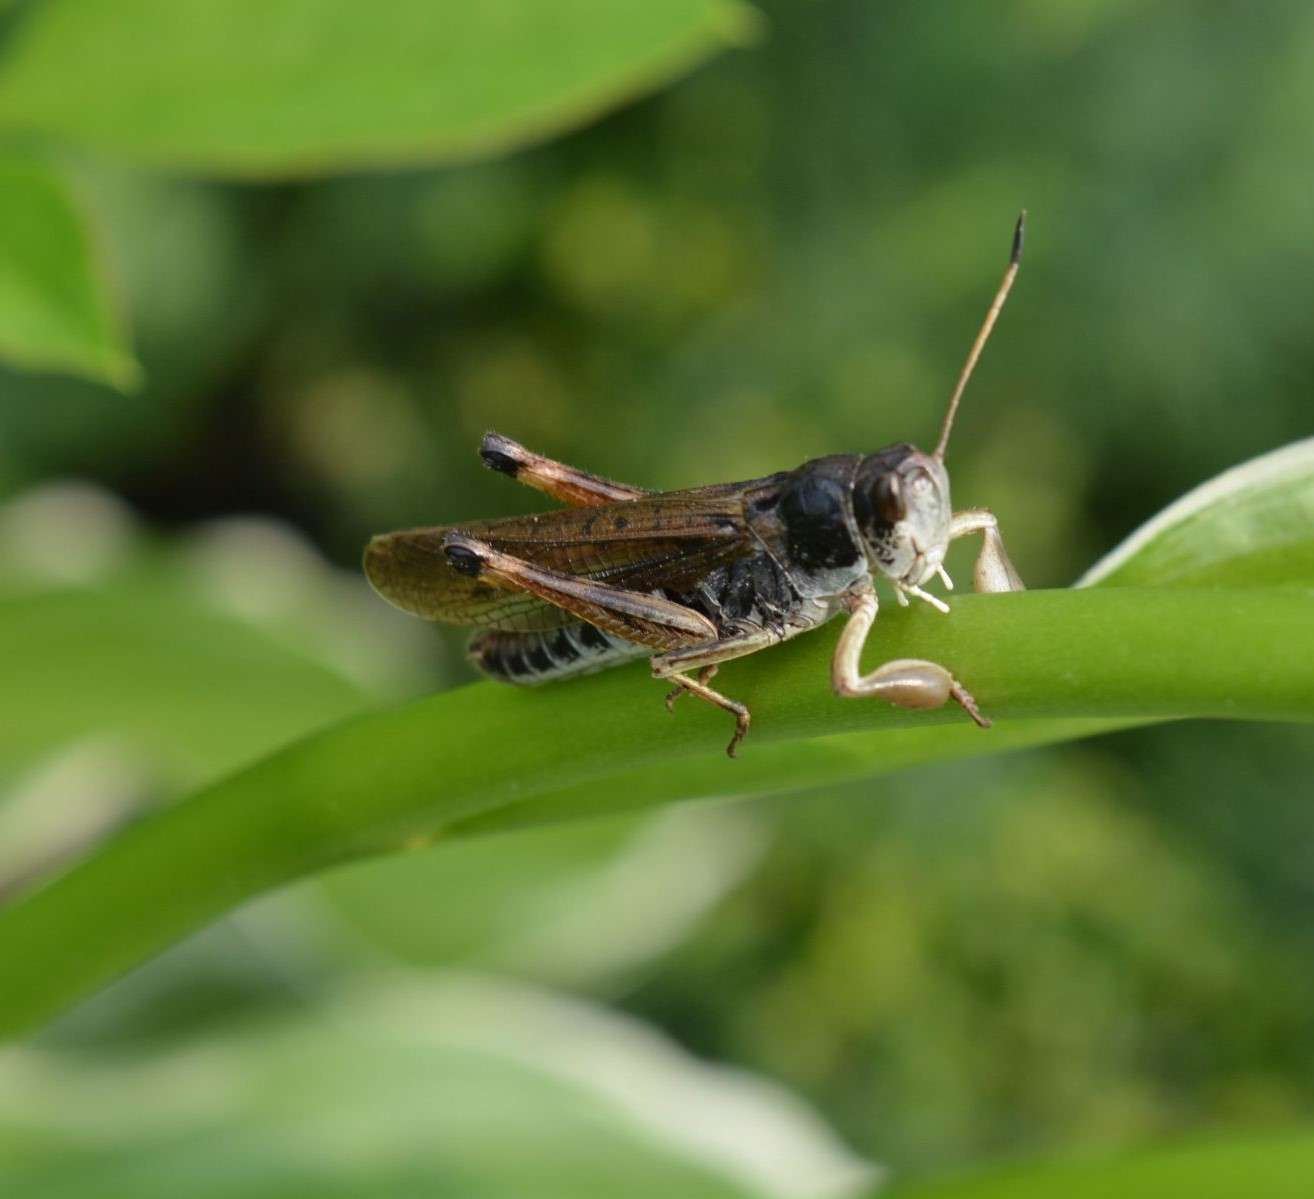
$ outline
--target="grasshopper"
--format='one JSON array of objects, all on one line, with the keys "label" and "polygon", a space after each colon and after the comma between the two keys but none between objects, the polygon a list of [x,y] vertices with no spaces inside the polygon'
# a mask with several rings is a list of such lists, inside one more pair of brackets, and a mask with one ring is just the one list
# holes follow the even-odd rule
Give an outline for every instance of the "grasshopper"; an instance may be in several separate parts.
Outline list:
[{"label": "grasshopper", "polygon": [[480,452],[486,466],[545,493],[566,506],[548,513],[394,532],[374,537],[364,554],[365,575],[382,597],[408,612],[442,623],[477,627],[468,656],[482,673],[512,684],[533,685],[588,674],[634,658],[650,657],[653,676],[672,685],[666,707],[685,691],[728,711],[736,720],[727,753],[733,758],[750,725],[750,709],[710,686],[720,664],[761,650],[847,614],[832,662],[832,686],[841,697],[875,697],[908,709],[935,709],[952,700],[980,727],[989,726],[968,689],[943,665],[920,659],[892,659],[866,675],[859,669],[863,648],[879,612],[874,577],[888,579],[901,606],[916,598],[947,614],[947,603],[922,588],[936,575],[951,589],[943,564],[950,541],[971,534],[983,535],[973,581],[978,592],[1004,592],[1024,588],[1005,551],[995,516],[984,507],[953,512],[944,457],[959,401],[1019,269],[1026,212],[1017,221],[1008,267],[957,381],[935,448],[929,455],[904,442],[869,454],[831,455],[767,477],[671,492],[653,492],[586,473],[547,458],[495,433],[486,434]]}]

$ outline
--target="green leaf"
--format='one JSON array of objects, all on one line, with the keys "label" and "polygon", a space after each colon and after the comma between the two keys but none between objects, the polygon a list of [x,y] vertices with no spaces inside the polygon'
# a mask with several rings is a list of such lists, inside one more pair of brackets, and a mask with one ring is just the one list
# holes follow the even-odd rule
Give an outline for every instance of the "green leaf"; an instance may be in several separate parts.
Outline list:
[{"label": "green leaf", "polygon": [[1266,1199],[1305,1199],[1314,1189],[1314,1137],[1307,1130],[1241,1139],[1229,1139],[1132,1152],[1112,1159],[1068,1162],[995,1170],[976,1177],[918,1186],[896,1187],[880,1192],[889,1199],[1051,1199],[1055,1196],[1071,1199],[1229,1199],[1244,1195],[1262,1195]]},{"label": "green leaf", "polygon": [[855,1193],[875,1171],[842,1147],[799,1100],[770,1082],[704,1065],[638,1022],[589,1005],[479,977],[346,988],[333,1001],[274,1020],[237,1025],[186,1044],[137,1046],[133,1054],[90,1056],[33,1049],[0,1058],[0,1146],[7,1194],[30,1199],[154,1199],[313,1195],[321,1199],[467,1199],[668,1199],[766,1199]]},{"label": "green leaf", "polygon": [[[827,686],[833,632],[799,640],[724,668],[726,689],[752,706],[756,722],[741,763],[725,760],[726,714],[686,702],[671,718],[661,711],[661,687],[639,666],[532,692],[483,683],[347,722],[289,748],[126,830],[63,876],[0,911],[0,1031],[11,1034],[38,1022],[230,908],[270,888],[345,861],[420,847],[493,815],[533,822],[533,798],[566,792],[620,809],[628,803],[765,792],[804,781],[806,770],[783,772],[794,752],[817,755],[810,762],[866,774],[962,751],[964,737],[983,751],[1054,738],[1054,721],[1125,721],[1193,716],[1314,721],[1314,595],[1292,590],[1141,590],[1112,588],[960,597],[950,619],[928,609],[883,616],[882,655],[928,657],[949,664],[975,690],[984,710],[1006,723],[988,732],[964,726],[960,712],[917,713],[836,698]],[[859,730],[867,735],[794,748],[785,742]],[[641,774],[647,789],[636,796],[620,789]],[[1227,645],[1227,654],[1201,653],[1201,645]]]},{"label": "green leaf", "polygon": [[44,0],[14,37],[0,77],[0,127],[46,133],[152,164],[227,175],[269,177],[463,160],[505,151],[580,124],[678,74],[752,29],[755,13],[737,0],[548,0],[397,0],[371,5],[341,0]]},{"label": "green leaf", "polygon": [[[277,753],[121,833],[63,876],[0,911],[0,1032],[11,1034],[38,1023],[196,928],[259,893],[342,862],[414,849],[444,838],[704,796],[749,795],[866,776],[919,763],[1038,744],[1143,722],[1186,717],[1310,721],[1314,719],[1314,596],[1298,554],[1284,577],[1279,554],[1269,561],[1275,586],[1224,589],[1107,587],[957,598],[949,618],[922,607],[882,615],[879,648],[884,657],[926,657],[950,665],[999,725],[982,732],[953,709],[921,713],[836,698],[827,685],[834,634],[826,631],[726,665],[725,687],[754,711],[754,728],[739,763],[721,756],[728,728],[722,712],[687,702],[669,719],[660,710],[659,689],[641,665],[539,691],[480,684],[349,721]],[[1290,497],[1307,484],[1313,467],[1299,445],[1284,460],[1291,469],[1248,468],[1266,483],[1221,490],[1230,500],[1182,506],[1225,522],[1244,495],[1246,507],[1272,492]],[[1248,550],[1211,566],[1246,578],[1254,562]],[[1216,547],[1208,516],[1189,522],[1196,547]],[[1122,555],[1121,569],[1138,560],[1135,552]]]},{"label": "green leaf", "polygon": [[102,262],[89,227],[60,174],[44,163],[13,155],[0,156],[0,338],[0,356],[28,369],[64,371],[128,388],[137,378],[137,368],[125,344]]},{"label": "green leaf", "polygon": [[0,768],[20,763],[84,736],[107,734],[139,749],[168,779],[194,781],[269,751],[278,744],[366,706],[367,694],[331,669],[292,651],[266,632],[225,616],[171,585],[136,584],[47,591],[0,601],[0,692]]},{"label": "green leaf", "polygon": [[[438,856],[424,853],[374,860],[324,875],[319,889],[375,945],[421,964],[474,966],[575,990],[612,985],[681,942],[695,923],[749,873],[765,848],[765,833],[752,811],[716,805],[678,805],[656,815],[616,810],[587,821],[556,822],[552,827],[504,831],[499,837],[471,837],[447,844]],[[687,880],[676,895],[661,881],[673,876]],[[600,911],[609,913],[605,930],[597,919]]]},{"label": "green leaf", "polygon": [[92,485],[49,483],[0,506],[0,722],[0,779],[90,740],[114,744],[142,765],[155,787],[171,795],[217,777],[333,720],[366,710],[383,695],[396,695],[431,677],[423,668],[429,630],[379,606],[360,576],[332,567],[295,533],[274,521],[247,518],[210,522],[166,547],[148,540],[124,504]]},{"label": "green leaf", "polygon": [[1313,437],[1284,447],[1227,471],[1185,495],[1138,530],[1085,574],[1078,586],[1220,585],[1237,586],[1294,585],[1314,583],[1314,441]]}]

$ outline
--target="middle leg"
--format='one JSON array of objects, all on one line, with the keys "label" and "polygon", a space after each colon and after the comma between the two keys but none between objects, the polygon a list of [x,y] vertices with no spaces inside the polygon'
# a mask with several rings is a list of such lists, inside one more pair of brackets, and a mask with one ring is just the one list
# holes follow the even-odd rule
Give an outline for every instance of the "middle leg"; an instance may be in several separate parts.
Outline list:
[{"label": "middle leg", "polygon": [[[443,541],[446,554],[456,570],[500,588],[533,595],[602,630],[658,651],[652,662],[653,675],[732,713],[736,720],[736,731],[726,750],[733,757],[751,722],[748,707],[714,690],[708,683],[720,662],[743,656],[778,642],[781,636],[768,630],[754,629],[718,641],[718,628],[700,612],[662,597],[635,592],[535,566],[460,532],[450,532]],[[683,671],[698,671],[694,678]]]},{"label": "middle leg", "polygon": [[[745,705],[726,696],[708,685],[721,663],[750,654],[778,643],[780,636],[768,630],[754,629],[726,639],[667,652],[652,658],[652,671],[655,678],[674,683],[675,687],[667,696],[668,711],[673,709],[673,702],[683,691],[695,695],[735,715],[736,730],[726,749],[728,757],[737,758],[737,748],[751,725],[751,713]],[[685,671],[697,671],[694,676]]]}]

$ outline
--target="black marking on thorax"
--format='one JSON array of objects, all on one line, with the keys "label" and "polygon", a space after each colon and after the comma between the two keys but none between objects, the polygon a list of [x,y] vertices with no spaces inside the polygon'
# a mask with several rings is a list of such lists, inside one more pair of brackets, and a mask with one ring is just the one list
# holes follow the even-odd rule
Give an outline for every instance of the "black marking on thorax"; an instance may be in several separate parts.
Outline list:
[{"label": "black marking on thorax", "polygon": [[716,569],[708,573],[692,591],[669,597],[697,611],[713,622],[722,637],[729,637],[754,627],[784,633],[789,617],[800,602],[799,594],[785,569],[766,552]]},{"label": "black marking on thorax", "polygon": [[789,564],[813,573],[852,566],[860,556],[859,547],[855,544],[846,515],[850,501],[850,486],[847,474],[840,476],[834,459],[823,459],[807,463],[795,471],[781,493],[775,509],[783,527]]}]

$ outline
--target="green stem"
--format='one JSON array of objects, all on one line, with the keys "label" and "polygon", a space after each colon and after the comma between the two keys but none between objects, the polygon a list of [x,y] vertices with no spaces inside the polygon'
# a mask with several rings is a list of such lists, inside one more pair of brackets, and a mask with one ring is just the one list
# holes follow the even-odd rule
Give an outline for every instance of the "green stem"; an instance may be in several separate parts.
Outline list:
[{"label": "green stem", "polygon": [[731,726],[724,713],[685,699],[670,718],[661,709],[662,688],[637,667],[533,692],[480,684],[354,720],[302,741],[118,834],[64,874],[0,911],[0,1034],[12,1035],[39,1023],[215,917],[262,892],[344,861],[423,846],[443,836],[555,820],[581,812],[712,795],[753,794],[866,775],[919,762],[1088,734],[1115,725],[1184,717],[1314,720],[1314,593],[1300,590],[1201,591],[1108,589],[959,597],[950,618],[922,609],[883,613],[869,661],[913,655],[943,662],[961,677],[1000,726],[980,732],[953,709],[919,714],[832,696],[827,683],[834,632],[822,632],[725,668],[717,682],[751,706],[755,722],[738,763],[723,757]]}]

